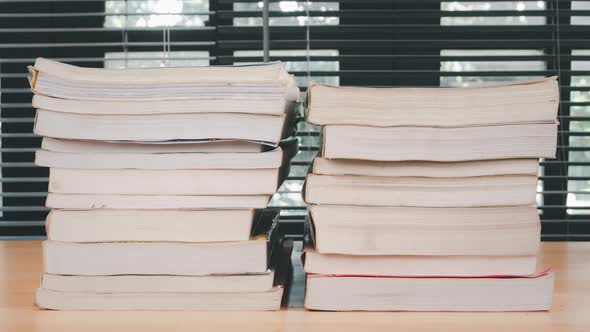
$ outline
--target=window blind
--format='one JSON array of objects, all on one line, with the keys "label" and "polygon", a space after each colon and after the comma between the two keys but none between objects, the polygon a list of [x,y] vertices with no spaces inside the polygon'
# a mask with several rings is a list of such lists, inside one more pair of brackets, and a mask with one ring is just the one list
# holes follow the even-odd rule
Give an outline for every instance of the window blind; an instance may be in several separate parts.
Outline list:
[{"label": "window blind", "polygon": [[[308,80],[338,85],[383,86],[463,86],[512,81],[559,75],[561,93],[558,159],[542,161],[537,199],[542,220],[542,239],[547,240],[590,240],[590,1],[549,0],[545,1],[483,1],[397,0],[283,1],[269,0],[270,59],[283,61],[304,92]],[[0,131],[1,200],[0,237],[40,236],[44,234],[43,221],[47,211],[43,206],[47,189],[47,170],[33,166],[34,151],[40,144],[40,138],[32,133],[34,111],[31,107],[25,67],[40,56],[85,66],[110,68],[233,64],[263,61],[262,44],[262,1],[213,0],[110,0],[104,1],[0,0]],[[270,203],[281,208],[281,229],[290,236],[301,236],[306,209],[301,196],[303,179],[319,146],[319,129],[301,122],[297,133],[301,150],[293,161],[289,178]]]}]

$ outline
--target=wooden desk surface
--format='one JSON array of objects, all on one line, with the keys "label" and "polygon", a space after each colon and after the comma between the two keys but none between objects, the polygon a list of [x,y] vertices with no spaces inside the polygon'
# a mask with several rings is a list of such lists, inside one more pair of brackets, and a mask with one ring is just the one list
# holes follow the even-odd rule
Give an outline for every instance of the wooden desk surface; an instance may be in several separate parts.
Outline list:
[{"label": "wooden desk surface", "polygon": [[421,331],[476,331],[480,332],[521,331],[590,331],[590,243],[543,243],[543,260],[556,271],[557,277],[553,308],[551,312],[513,313],[426,313],[404,312],[357,312],[349,313],[327,312],[312,312],[302,309],[303,287],[300,269],[296,274],[289,308],[278,312],[65,312],[40,310],[33,305],[34,291],[38,286],[42,265],[40,241],[7,241],[0,244],[0,332],[52,331],[99,332],[124,331],[164,331],[168,332],[191,331],[326,331],[353,331],[358,332],[381,331],[398,331],[402,332]]}]

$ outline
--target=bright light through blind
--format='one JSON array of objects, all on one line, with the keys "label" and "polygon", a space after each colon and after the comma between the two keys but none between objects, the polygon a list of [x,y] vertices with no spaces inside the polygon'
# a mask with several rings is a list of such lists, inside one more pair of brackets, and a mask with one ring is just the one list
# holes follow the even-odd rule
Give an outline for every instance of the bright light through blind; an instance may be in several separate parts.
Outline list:
[{"label": "bright light through blind", "polygon": [[189,1],[177,0],[130,0],[128,1],[106,1],[105,6],[107,15],[105,18],[105,27],[133,27],[137,28],[156,27],[189,26],[204,26],[208,18],[209,0],[193,0]]}]

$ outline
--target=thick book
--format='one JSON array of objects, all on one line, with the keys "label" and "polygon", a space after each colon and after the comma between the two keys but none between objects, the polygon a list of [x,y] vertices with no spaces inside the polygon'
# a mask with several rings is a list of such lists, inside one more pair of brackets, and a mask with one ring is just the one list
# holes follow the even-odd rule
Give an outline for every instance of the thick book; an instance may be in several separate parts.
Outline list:
[{"label": "thick book", "polygon": [[276,146],[281,139],[290,135],[292,131],[286,120],[286,115],[270,115],[235,113],[185,113],[163,114],[87,114],[60,112],[38,109],[35,117],[34,133],[43,136],[66,139],[116,141],[129,141],[148,142],[186,140],[207,140],[211,139],[230,140],[247,140],[260,142]]},{"label": "thick book", "polygon": [[386,276],[429,276],[450,277],[458,275],[469,277],[474,276],[483,276],[506,275],[525,276],[534,274],[537,269],[538,261],[536,255],[506,255],[502,256],[458,255],[449,256],[441,255],[360,255],[338,254],[323,254],[318,252],[311,247],[307,247],[303,257],[304,271],[308,273],[328,275]]},{"label": "thick book", "polygon": [[267,270],[267,239],[262,237],[244,241],[205,243],[149,242],[82,243],[62,242],[47,240],[43,242],[45,272],[53,274],[76,275],[119,275],[130,274],[153,275],[196,275],[221,274],[261,273]]},{"label": "thick book", "polygon": [[45,290],[59,292],[106,293],[144,293],[151,292],[174,293],[245,293],[270,291],[273,286],[274,270],[268,270],[262,273],[240,274],[226,274],[193,276],[171,275],[116,275],[112,276],[78,275],[62,275],[43,273],[41,280],[41,288]]},{"label": "thick book", "polygon": [[50,211],[46,219],[46,225],[47,239],[54,241],[83,243],[90,242],[205,242],[246,241],[250,238],[253,225],[259,220],[262,212],[249,209],[184,210],[117,210],[105,209],[83,210],[67,210],[59,209]]},{"label": "thick book", "polygon": [[70,194],[52,193],[48,193],[45,205],[49,208],[54,209],[76,209],[80,210],[101,209],[107,209],[126,210],[133,209],[150,210],[173,209],[191,210],[194,209],[261,209],[267,207],[271,194],[255,195],[147,195],[137,194],[133,195],[125,194]]},{"label": "thick book", "polygon": [[296,101],[299,95],[293,76],[288,74],[280,63],[239,66],[219,66],[171,68],[111,69],[79,67],[42,58],[37,58],[34,65],[28,68],[32,75],[29,79],[31,87],[36,94],[65,99],[85,100],[148,101],[190,99],[255,99],[271,97],[280,97],[289,101]]},{"label": "thick book", "polygon": [[310,204],[326,204],[368,206],[406,206],[429,207],[471,207],[535,205],[537,177],[530,175],[510,175],[452,178],[400,177],[337,176],[309,174],[306,179],[304,191],[304,200]]},{"label": "thick book", "polygon": [[45,309],[71,311],[119,311],[139,310],[146,311],[273,311],[280,309],[284,291],[283,287],[274,287],[270,290],[263,292],[235,293],[221,293],[217,292],[205,293],[188,293],[154,292],[132,293],[124,292],[114,293],[64,292],[53,291],[41,288],[37,289],[35,302],[38,307]]},{"label": "thick book", "polygon": [[541,226],[536,206],[494,207],[444,208],[396,207],[372,207],[325,205],[311,205],[309,214],[313,239],[316,252],[325,254],[380,255],[490,255],[502,256],[513,255],[534,255],[538,252],[540,241],[540,230]]},{"label": "thick book", "polygon": [[273,259],[273,270],[268,270],[262,273],[205,275],[200,276],[158,275],[80,276],[58,275],[45,273],[42,277],[41,287],[36,292],[36,305],[44,309],[61,310],[278,310],[287,298],[291,276],[291,261],[292,241],[277,242],[277,252]]},{"label": "thick book", "polygon": [[[194,113],[244,113],[248,114],[281,115],[291,111],[294,106],[294,101],[288,101],[282,96],[271,96],[256,98],[245,96],[241,99],[223,98],[199,99],[173,100],[127,101],[93,100],[80,100],[56,98],[37,94],[33,96],[32,103],[33,108],[59,112],[89,114],[134,114],[138,115],[145,114],[171,114]],[[250,107],[243,107],[246,102]]]},{"label": "thick book", "polygon": [[555,158],[557,139],[557,123],[553,121],[548,123],[536,123],[444,128],[424,127],[377,127],[350,125],[328,125],[323,128],[323,136],[322,157],[330,159],[354,159],[384,161],[403,161],[407,160],[422,161],[456,161],[521,158]]},{"label": "thick book", "polygon": [[146,242],[82,243],[47,240],[43,242],[44,256],[44,273],[70,275],[124,275],[128,274],[149,275],[195,275],[263,273],[268,270],[280,237],[277,231],[278,221],[278,210],[265,210],[257,223],[252,227],[250,239],[243,241],[211,242],[191,242],[187,243],[173,242]]},{"label": "thick book", "polygon": [[59,152],[42,149],[36,151],[35,160],[36,165],[45,167],[75,169],[178,169],[266,169],[279,168],[283,161],[283,150],[278,147],[270,151],[257,153],[249,152],[230,152],[208,153],[189,152],[179,153],[132,153],[84,152],[80,153],[64,152]]},{"label": "thick book", "polygon": [[57,139],[48,137],[44,137],[40,148],[46,151],[65,153],[83,153],[128,154],[148,154],[171,153],[255,153],[262,152],[267,149],[265,145],[250,141],[234,140],[208,140],[192,142],[181,141],[144,143],[132,142],[110,141],[73,140],[65,139]]},{"label": "thick book", "polygon": [[499,276],[467,278],[459,276],[442,278],[438,277],[392,277],[374,276],[370,277],[350,276],[338,276],[307,274],[304,307],[311,310],[338,311],[545,311],[551,308],[554,283],[554,274],[548,270],[529,277]]},{"label": "thick book", "polygon": [[377,161],[346,159],[337,159],[315,158],[313,162],[312,173],[320,175],[354,175],[380,177],[466,177],[500,175],[534,175],[538,174],[539,159],[535,158],[527,159],[506,159],[451,162],[417,161]]},{"label": "thick book", "polygon": [[63,194],[97,194],[120,195],[255,195],[267,195],[274,194],[278,186],[279,176],[279,168],[269,169],[201,169],[177,170],[99,169],[73,169],[51,168],[49,179],[49,192]]},{"label": "thick book", "polygon": [[307,121],[318,125],[360,125],[384,127],[389,126],[428,126],[432,127],[500,124],[507,123],[550,122],[556,120],[559,101],[559,88],[556,76],[540,80],[528,81],[504,85],[476,87],[444,88],[380,88],[358,87],[339,87],[324,85],[312,85],[308,90],[308,106]]}]

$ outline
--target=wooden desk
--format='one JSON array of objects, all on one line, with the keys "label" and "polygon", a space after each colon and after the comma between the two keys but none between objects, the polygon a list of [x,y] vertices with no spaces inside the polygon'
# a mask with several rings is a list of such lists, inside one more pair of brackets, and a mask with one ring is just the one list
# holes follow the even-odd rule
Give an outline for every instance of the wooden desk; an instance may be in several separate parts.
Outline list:
[{"label": "wooden desk", "polygon": [[386,331],[410,332],[415,331],[476,331],[480,332],[521,331],[571,331],[590,332],[590,243],[543,243],[544,261],[555,269],[557,276],[554,304],[551,312],[516,313],[436,313],[384,312],[366,313],[310,312],[302,309],[303,289],[303,277],[300,271],[296,272],[290,307],[279,312],[64,312],[39,310],[33,304],[34,291],[38,286],[42,265],[40,241],[13,241],[0,243],[0,332],[52,331],[99,332],[124,331],[164,331],[168,332],[191,331],[292,331],[296,332],[319,331],[353,331],[357,332]]}]

